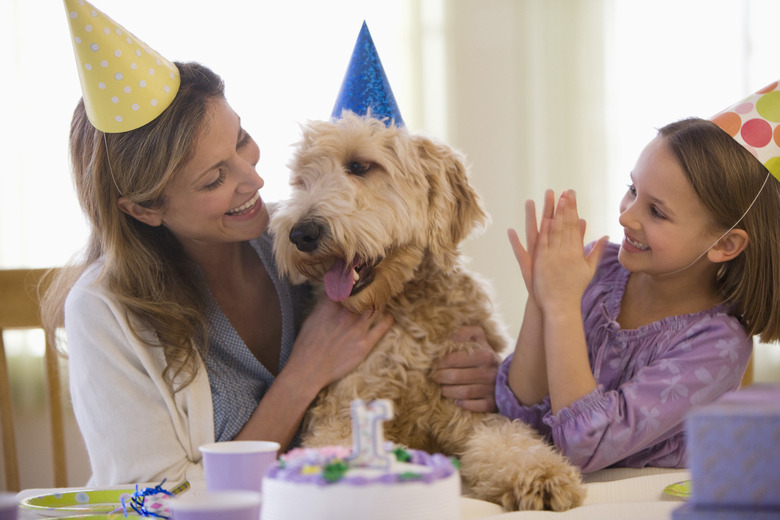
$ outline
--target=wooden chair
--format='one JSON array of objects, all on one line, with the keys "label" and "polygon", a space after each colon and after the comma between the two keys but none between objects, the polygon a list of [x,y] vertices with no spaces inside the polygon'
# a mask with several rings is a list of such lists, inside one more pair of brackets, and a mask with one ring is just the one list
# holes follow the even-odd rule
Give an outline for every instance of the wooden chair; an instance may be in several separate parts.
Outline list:
[{"label": "wooden chair", "polygon": [[[5,464],[6,489],[13,491],[20,491],[19,472],[12,406],[9,384],[9,374],[2,334],[4,329],[31,329],[42,328],[38,299],[38,283],[49,270],[45,269],[19,269],[15,270],[0,270],[0,419],[2,425],[3,452]],[[67,487],[67,473],[63,419],[63,409],[58,356],[54,347],[53,338],[46,335],[45,365],[53,446],[54,478],[54,487]]]}]

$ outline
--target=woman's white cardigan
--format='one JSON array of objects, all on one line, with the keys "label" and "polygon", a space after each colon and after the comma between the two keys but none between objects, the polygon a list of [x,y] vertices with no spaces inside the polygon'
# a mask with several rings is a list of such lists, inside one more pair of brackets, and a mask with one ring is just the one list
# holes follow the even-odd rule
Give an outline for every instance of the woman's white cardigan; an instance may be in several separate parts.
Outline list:
[{"label": "woman's white cardigan", "polygon": [[99,265],[91,265],[70,291],[65,304],[65,324],[69,357],[69,382],[75,415],[86,444],[93,474],[87,485],[92,486],[144,483],[158,483],[166,478],[171,486],[187,478],[192,483],[204,480],[199,446],[214,441],[213,406],[207,373],[199,357],[199,370],[194,380],[176,394],[162,376],[165,360],[161,348],[152,348],[137,339],[130,328],[126,309],[109,295],[104,285],[98,281]]}]

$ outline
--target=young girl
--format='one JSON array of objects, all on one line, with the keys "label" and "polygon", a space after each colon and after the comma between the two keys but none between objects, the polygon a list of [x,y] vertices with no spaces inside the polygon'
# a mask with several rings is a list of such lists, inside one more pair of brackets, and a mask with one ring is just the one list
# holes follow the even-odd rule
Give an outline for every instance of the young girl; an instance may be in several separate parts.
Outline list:
[{"label": "young girl", "polygon": [[[564,192],[555,206],[552,192],[547,192],[538,230],[533,201],[526,205],[526,248],[511,229],[508,234],[530,295],[514,353],[500,366],[496,397],[500,412],[532,425],[554,443],[575,464],[588,473],[611,465],[679,467],[686,465],[684,418],[693,406],[703,405],[738,387],[752,352],[752,335],[766,342],[780,339],[780,184],[755,157],[710,120],[688,119],[663,127],[640,155],[620,207],[620,222],[625,232],[621,245],[610,244],[603,238],[583,248],[584,221],[579,220],[574,192]],[[770,158],[774,175],[780,178],[780,167]]]}]

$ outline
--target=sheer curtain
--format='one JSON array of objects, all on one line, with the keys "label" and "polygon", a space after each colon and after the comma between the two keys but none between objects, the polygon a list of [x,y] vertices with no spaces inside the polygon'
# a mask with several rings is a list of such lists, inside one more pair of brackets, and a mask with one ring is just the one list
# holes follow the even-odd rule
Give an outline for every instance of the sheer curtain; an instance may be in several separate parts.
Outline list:
[{"label": "sheer curtain", "polygon": [[[608,234],[614,242],[623,239],[617,219],[619,202],[625,191],[629,173],[641,149],[654,137],[657,126],[689,116],[708,117],[780,77],[774,24],[780,17],[780,3],[770,0],[655,0],[651,2],[608,0],[494,0],[487,2],[456,0],[446,2],[443,15],[446,63],[446,137],[469,155],[473,178],[493,218],[492,226],[481,236],[470,239],[464,249],[472,259],[471,267],[491,279],[496,290],[496,298],[513,337],[519,329],[526,292],[504,230],[513,226],[523,233],[525,199],[540,200],[545,188],[577,190],[581,215],[588,221],[587,241]],[[780,347],[757,345],[756,377],[779,379]],[[761,373],[766,362],[775,367],[773,373]]]},{"label": "sheer curtain", "polygon": [[494,221],[484,235],[469,241],[465,250],[473,260],[471,268],[490,277],[496,290],[496,299],[513,336],[518,331],[526,293],[506,236],[506,229],[512,226],[522,230],[524,223],[524,203],[527,198],[539,199],[546,187],[577,189],[583,211],[593,229],[604,229],[608,216],[603,210],[607,196],[604,189],[607,158],[606,144],[605,43],[607,31],[604,2],[596,0],[585,2],[553,0],[539,1],[496,0],[486,3],[465,0],[445,3],[445,31],[448,139],[467,154],[472,166],[473,181]]},{"label": "sheer curtain", "polygon": [[[93,0],[96,5],[170,59],[202,61],[226,79],[228,98],[262,148],[259,171],[266,182],[263,197],[274,201],[287,195],[287,160],[302,121],[328,117],[362,20],[368,23],[408,126],[447,140],[466,153],[472,165],[473,179],[494,219],[486,233],[465,244],[474,269],[491,278],[497,289],[496,298],[514,336],[519,326],[525,291],[505,236],[506,227],[523,227],[523,200],[540,197],[546,187],[577,189],[582,212],[589,224],[589,239],[606,233],[618,241],[617,206],[635,158],[660,124],[691,115],[706,117],[780,76],[773,37],[780,6],[775,0],[655,0],[651,2],[608,0],[371,0],[205,1]],[[67,134],[70,114],[80,94],[63,4],[0,0],[0,58],[6,70],[0,83],[0,99],[4,100],[0,150],[5,165],[0,176],[0,267],[61,265],[84,243],[86,229],[71,186],[67,154]]]}]

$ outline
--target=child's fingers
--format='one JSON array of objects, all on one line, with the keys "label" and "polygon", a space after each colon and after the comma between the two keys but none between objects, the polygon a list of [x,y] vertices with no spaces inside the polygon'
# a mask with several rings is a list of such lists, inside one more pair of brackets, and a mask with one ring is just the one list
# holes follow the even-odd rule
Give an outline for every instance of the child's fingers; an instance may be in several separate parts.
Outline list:
[{"label": "child's fingers", "polygon": [[538,226],[536,218],[536,212],[534,200],[528,200],[525,205],[526,215],[526,222],[525,226],[526,238],[526,242],[528,246],[528,250],[532,255],[535,249],[538,233]]},{"label": "child's fingers", "polygon": [[556,221],[559,219],[563,235],[563,239],[568,243],[581,243],[583,239],[583,226],[584,222],[579,217],[577,212],[576,197],[574,190],[568,190],[562,194],[556,213]]},{"label": "child's fingers", "polygon": [[530,255],[522,245],[516,231],[510,228],[506,231],[516,259],[520,268],[527,289],[531,292],[532,269],[533,261]]},{"label": "child's fingers", "polygon": [[549,219],[553,218],[555,205],[554,198],[554,192],[549,189],[545,191],[544,202],[542,214],[542,219]]},{"label": "child's fingers", "polygon": [[521,257],[526,256],[528,253],[522,245],[516,231],[512,228],[507,230],[508,238],[514,254],[519,263],[521,261]]},{"label": "child's fingers", "polygon": [[589,266],[594,273],[598,265],[608,242],[608,236],[601,237],[595,244],[593,248],[587,256],[586,260]]},{"label": "child's fingers", "polygon": [[559,246],[560,240],[560,232],[559,227],[556,222],[556,217],[551,218],[544,218],[540,223],[539,228],[539,232],[537,240],[537,250],[542,251],[556,250]]}]

